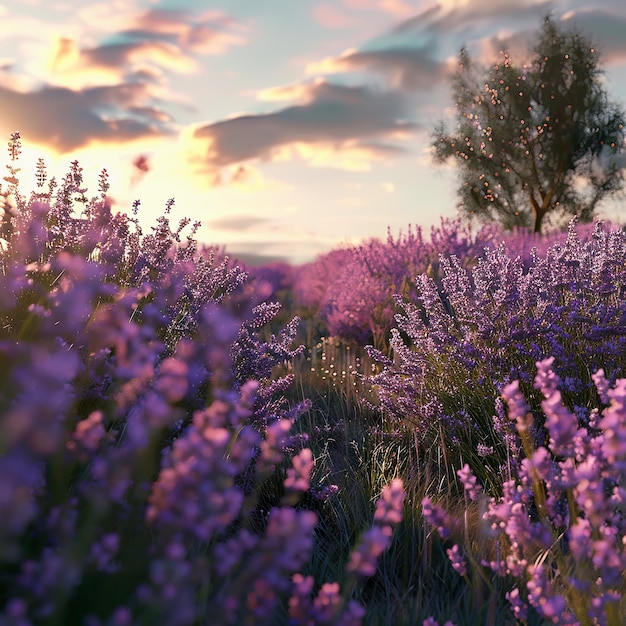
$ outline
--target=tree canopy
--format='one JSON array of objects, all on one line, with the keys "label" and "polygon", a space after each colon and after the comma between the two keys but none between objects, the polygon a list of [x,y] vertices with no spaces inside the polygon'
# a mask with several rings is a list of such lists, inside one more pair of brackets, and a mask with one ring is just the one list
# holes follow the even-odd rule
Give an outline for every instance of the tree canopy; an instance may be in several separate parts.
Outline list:
[{"label": "tree canopy", "polygon": [[598,52],[587,38],[577,32],[558,27],[549,15],[545,20],[526,62],[516,63],[507,50],[501,50],[499,61],[489,67],[478,67],[464,48],[460,52],[458,66],[453,79],[456,126],[450,133],[442,121],[435,129],[432,143],[436,162],[455,161],[460,167],[460,207],[463,213],[486,220],[498,219],[505,227],[531,226],[535,232],[540,232],[545,218],[556,220],[575,215],[583,221],[591,220],[600,201],[623,188],[624,174],[619,158],[624,150],[624,112],[607,94]]}]

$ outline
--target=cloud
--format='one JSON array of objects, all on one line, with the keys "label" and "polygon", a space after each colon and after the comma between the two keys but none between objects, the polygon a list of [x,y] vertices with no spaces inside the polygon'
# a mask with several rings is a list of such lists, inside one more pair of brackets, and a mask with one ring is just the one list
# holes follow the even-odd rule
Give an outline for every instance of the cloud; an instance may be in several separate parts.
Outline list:
[{"label": "cloud", "polygon": [[[462,45],[468,48],[477,61],[491,62],[500,49],[507,48],[515,55],[526,54],[544,17],[550,12],[558,20],[579,30],[597,45],[606,64],[623,62],[626,57],[626,10],[622,4],[606,2],[604,8],[589,8],[587,2],[582,9],[576,0],[569,0],[556,3],[545,0],[521,0],[513,3],[508,0],[439,0],[438,4],[397,24],[377,41],[379,47],[393,49],[393,42],[417,39],[422,45],[421,49],[427,58],[444,60],[454,57]],[[337,60],[336,65],[340,68],[366,61],[345,54]],[[377,71],[382,71],[384,67],[377,58],[372,67]],[[393,68],[393,56],[387,62],[387,68]],[[402,73],[404,65],[400,64],[398,72]]]},{"label": "cloud", "polygon": [[[599,10],[569,11],[560,16],[554,13],[554,22],[568,30],[579,32],[591,42],[601,54],[601,64],[605,66],[622,63],[626,60],[626,12]],[[484,38],[478,42],[477,52],[475,58],[483,62],[492,62],[498,55],[499,51],[507,49],[515,59],[532,56],[532,46],[536,38],[541,21],[538,19],[526,28],[522,28],[502,30],[497,36]]]},{"label": "cloud", "polygon": [[245,42],[243,35],[243,27],[230,17],[220,12],[210,11],[201,15],[196,15],[189,11],[175,10],[152,9],[138,15],[130,28],[122,32],[120,35],[140,40],[148,40],[152,39],[174,43],[182,50],[199,54],[221,54],[234,45],[239,45]]},{"label": "cloud", "polygon": [[508,0],[467,0],[455,1],[450,2],[440,2],[439,6],[443,9],[444,14],[434,24],[440,32],[445,32],[448,28],[453,27],[461,31],[467,30],[468,25],[475,25],[487,24],[491,29],[495,23],[504,22],[514,24],[519,20],[523,22],[534,21],[544,16],[554,7],[554,3],[549,0],[520,0],[513,3]]},{"label": "cloud", "polygon": [[397,17],[404,17],[413,13],[415,8],[409,3],[402,0],[379,0],[377,3],[380,9]]},{"label": "cloud", "polygon": [[252,215],[238,215],[236,216],[231,216],[207,222],[207,226],[212,229],[235,231],[251,230],[261,225],[272,221],[268,219]]},{"label": "cloud", "polygon": [[547,14],[554,5],[548,0],[522,0],[513,3],[508,0],[440,0],[436,5],[398,24],[386,35],[391,39],[398,37],[428,37],[426,45],[437,44],[443,54],[455,54],[461,46],[469,46],[485,37],[493,37],[493,31],[512,25],[517,30],[536,26],[541,18]]},{"label": "cloud", "polygon": [[[49,80],[58,85],[77,89],[94,85],[113,84],[139,76],[143,79],[155,82],[163,81],[165,70],[180,73],[191,73],[200,69],[195,57],[202,54],[219,54],[225,52],[230,46],[244,43],[241,27],[226,15],[214,12],[197,16],[187,11],[154,9],[132,14],[124,22],[124,26],[117,22],[118,30],[109,33],[109,37],[95,46],[81,48],[75,40],[69,37],[59,38],[52,52],[49,65],[52,75]],[[105,7],[92,8],[93,14],[86,21],[102,20]]]},{"label": "cloud", "polygon": [[572,12],[564,16],[564,24],[573,26],[590,38],[593,44],[597,46],[604,64],[609,65],[626,61],[626,12],[622,9],[621,14],[616,11],[599,10],[588,10],[577,12]]},{"label": "cloud", "polygon": [[310,64],[307,68],[307,72],[313,74],[321,73],[326,74],[360,71],[378,72],[388,77],[393,87],[410,91],[430,88],[444,78],[446,73],[446,64],[435,60],[432,55],[434,50],[430,47],[420,47],[396,46],[375,50],[348,50],[338,57],[325,59],[320,62]]},{"label": "cloud", "polygon": [[320,24],[328,28],[348,28],[353,26],[357,23],[356,19],[345,11],[339,8],[335,4],[326,3],[322,4],[317,4],[313,7],[312,14],[315,20]]},{"label": "cloud", "polygon": [[447,73],[447,51],[442,52],[440,42],[447,39],[430,31],[442,14],[441,6],[434,7],[400,23],[388,32],[358,48],[351,48],[336,57],[327,57],[317,62],[309,63],[306,70],[309,75],[321,75],[359,73],[372,73],[384,76],[391,88],[409,91],[432,89],[433,84],[441,82]]},{"label": "cloud", "polygon": [[615,9],[581,9],[575,7],[575,0],[571,0],[555,3],[548,0],[523,0],[513,3],[507,0],[439,0],[438,4],[418,15],[398,23],[391,32],[396,35],[410,33],[422,32],[453,42],[457,45],[466,45],[484,38],[493,38],[494,32],[508,33],[509,36],[524,36],[537,30],[543,17],[550,13],[557,19],[572,20],[586,34],[590,33],[599,41],[609,40],[611,46],[623,47],[626,38],[624,34],[625,30],[626,14],[622,3],[617,3]]},{"label": "cloud", "polygon": [[408,120],[408,104],[400,93],[376,91],[367,88],[334,85],[324,81],[316,81],[300,89],[301,103],[266,114],[244,115],[195,128],[191,133],[192,149],[196,155],[191,159],[205,172],[214,172],[222,167],[252,159],[277,160],[293,158],[294,154],[314,165],[336,165],[348,169],[363,169],[363,163],[376,158],[384,158],[403,149],[396,143],[417,127]]},{"label": "cloud", "polygon": [[[257,99],[261,101],[268,101],[273,102],[299,100],[303,100],[308,98],[311,88],[310,84],[302,82],[294,84],[268,88],[264,89],[257,93]],[[316,82],[322,82],[323,79],[316,79]]]},{"label": "cloud", "polygon": [[181,9],[145,8],[146,2],[135,0],[134,4],[143,6],[133,6],[130,0],[112,1],[88,4],[74,12],[81,27],[80,32],[108,34],[117,40],[121,38],[125,41],[159,41],[171,43],[186,53],[201,54],[222,54],[232,46],[245,43],[246,28],[227,14],[216,10],[203,12]]},{"label": "cloud", "polygon": [[12,129],[18,128],[24,137],[31,141],[50,146],[59,152],[68,152],[87,145],[92,142],[121,142],[169,134],[173,132],[164,113],[151,103],[152,98],[146,86],[141,84],[128,84],[113,86],[96,87],[77,92],[64,88],[47,86],[37,90],[21,93],[0,85],[0,100],[3,104],[2,125]]},{"label": "cloud", "polygon": [[343,0],[343,4],[350,9],[365,10],[379,10],[397,17],[405,17],[412,14],[416,8],[403,0]]},{"label": "cloud", "polygon": [[371,8],[375,0],[343,0],[343,4],[347,7],[353,9],[366,10]]},{"label": "cloud", "polygon": [[329,168],[355,172],[370,171],[372,162],[390,155],[396,155],[406,151],[398,147],[370,142],[345,141],[340,147],[331,144],[298,142],[286,145],[274,153],[274,160],[281,161],[292,160],[299,158],[307,162],[309,166]]},{"label": "cloud", "polygon": [[63,153],[98,142],[124,142],[173,134],[175,125],[165,107],[181,98],[177,93],[169,88],[169,75],[194,72],[199,68],[197,57],[201,54],[219,54],[232,45],[243,43],[243,28],[225,14],[217,12],[194,13],[190,11],[153,9],[120,11],[114,2],[112,6],[101,4],[91,5],[78,12],[78,22],[89,25],[90,45],[84,45],[78,32],[71,26],[60,31],[70,33],[51,42],[50,30],[29,26],[35,37],[26,48],[30,55],[18,69],[11,59],[5,59],[0,70],[0,80],[3,108],[2,127],[17,128],[31,141],[47,145]]},{"label": "cloud", "polygon": [[163,68],[181,73],[188,73],[194,70],[196,66],[192,58],[182,53],[178,47],[169,43],[157,41],[142,41],[123,43],[107,44],[92,48],[80,49],[74,40],[67,38],[62,38],[57,41],[50,60],[50,82],[75,89],[100,85],[114,85],[132,78],[156,82],[163,76]]}]

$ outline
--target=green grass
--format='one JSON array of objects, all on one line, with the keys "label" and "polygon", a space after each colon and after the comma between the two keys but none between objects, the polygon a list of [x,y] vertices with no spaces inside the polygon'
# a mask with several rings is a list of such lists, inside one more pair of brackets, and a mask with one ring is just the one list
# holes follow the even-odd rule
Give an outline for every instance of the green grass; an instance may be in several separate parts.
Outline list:
[{"label": "green grass", "polygon": [[[455,542],[467,547],[467,552],[486,556],[495,550],[475,509],[467,506],[455,473],[460,466],[457,458],[451,458],[440,440],[426,447],[412,424],[391,423],[370,403],[375,402],[375,393],[360,375],[373,373],[375,368],[363,350],[326,338],[288,368],[295,377],[293,402],[309,397],[313,407],[297,421],[297,430],[309,435],[309,445],[316,459],[314,484],[336,484],[339,490],[324,503],[314,503],[320,517],[315,548],[308,570],[320,582],[334,580],[345,582],[345,564],[361,533],[371,525],[375,500],[384,486],[396,476],[403,479],[407,494],[403,521],[396,529],[391,547],[382,558],[375,576],[354,591],[354,596],[367,607],[366,625],[421,625],[423,620],[432,615],[442,626],[448,619],[458,626],[516,624],[504,595],[510,586],[482,566],[470,567],[467,576],[462,577],[452,568],[445,551],[452,542],[444,542],[423,521],[420,501],[427,496],[445,505],[456,519]],[[543,623],[532,615],[527,623],[532,625]]]}]

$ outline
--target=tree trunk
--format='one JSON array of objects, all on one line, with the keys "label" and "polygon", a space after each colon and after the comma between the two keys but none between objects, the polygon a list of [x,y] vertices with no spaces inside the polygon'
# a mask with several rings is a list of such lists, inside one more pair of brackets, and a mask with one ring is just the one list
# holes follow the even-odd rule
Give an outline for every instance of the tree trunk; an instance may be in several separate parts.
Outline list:
[{"label": "tree trunk", "polygon": [[542,222],[545,215],[544,211],[537,210],[533,212],[534,214],[534,218],[533,233],[540,234],[541,232]]},{"label": "tree trunk", "polygon": [[533,230],[534,233],[541,233],[542,222],[547,210],[537,202],[531,189],[530,196],[530,202],[534,219]]}]

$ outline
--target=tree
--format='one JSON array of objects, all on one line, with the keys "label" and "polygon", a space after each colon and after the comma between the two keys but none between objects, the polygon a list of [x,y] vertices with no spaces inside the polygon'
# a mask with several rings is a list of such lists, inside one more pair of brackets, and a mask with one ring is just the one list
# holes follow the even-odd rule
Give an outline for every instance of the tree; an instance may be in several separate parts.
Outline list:
[{"label": "tree", "polygon": [[540,232],[546,215],[556,219],[576,215],[583,221],[590,221],[600,201],[623,188],[624,174],[618,157],[624,150],[624,112],[606,93],[597,52],[586,38],[577,32],[560,30],[548,15],[545,20],[527,64],[515,65],[508,51],[500,51],[500,60],[489,68],[476,68],[465,48],[460,51],[458,67],[453,79],[457,128],[449,135],[443,122],[436,127],[432,143],[436,162],[457,161],[461,167],[460,206],[463,213],[486,220],[498,219],[505,227],[532,226],[535,232]]}]

